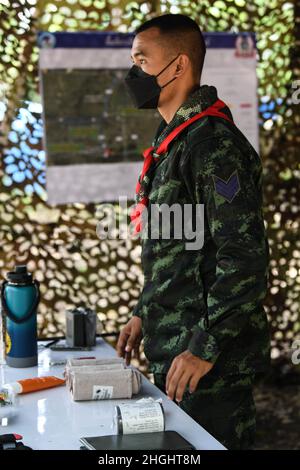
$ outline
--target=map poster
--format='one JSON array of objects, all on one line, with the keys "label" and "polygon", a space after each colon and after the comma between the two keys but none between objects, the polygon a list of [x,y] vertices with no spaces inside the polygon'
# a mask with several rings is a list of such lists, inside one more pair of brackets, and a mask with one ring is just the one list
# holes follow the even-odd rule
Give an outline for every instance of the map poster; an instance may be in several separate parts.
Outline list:
[{"label": "map poster", "polygon": [[[40,81],[43,107],[44,145],[47,157],[46,185],[49,204],[104,202],[118,201],[119,197],[134,198],[136,182],[143,164],[142,151],[151,145],[161,118],[157,110],[139,110],[134,108],[124,84],[124,78],[131,65],[130,52],[133,34],[110,32],[40,32],[38,36]],[[231,109],[235,122],[258,151],[257,89],[255,36],[251,33],[204,33],[207,49],[201,84],[216,85],[219,98],[226,102]]]}]

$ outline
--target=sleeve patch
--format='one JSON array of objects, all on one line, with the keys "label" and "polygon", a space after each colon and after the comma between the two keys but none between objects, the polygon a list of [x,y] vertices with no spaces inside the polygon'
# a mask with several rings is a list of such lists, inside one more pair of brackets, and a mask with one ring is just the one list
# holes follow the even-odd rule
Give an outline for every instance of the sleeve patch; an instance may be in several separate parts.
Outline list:
[{"label": "sleeve patch", "polygon": [[225,181],[219,177],[215,175],[212,176],[214,182],[215,192],[223,197],[230,203],[231,203],[234,198],[239,192],[241,188],[237,171],[236,169],[228,179],[229,180]]}]

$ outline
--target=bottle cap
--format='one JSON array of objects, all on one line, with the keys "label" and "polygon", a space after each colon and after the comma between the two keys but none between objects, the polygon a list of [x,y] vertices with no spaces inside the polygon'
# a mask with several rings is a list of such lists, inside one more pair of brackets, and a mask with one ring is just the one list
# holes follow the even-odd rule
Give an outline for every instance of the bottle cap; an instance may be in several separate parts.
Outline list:
[{"label": "bottle cap", "polygon": [[31,273],[27,271],[27,266],[25,265],[16,265],[15,267],[15,271],[8,272],[6,276],[8,281],[19,284],[32,284],[32,275]]}]

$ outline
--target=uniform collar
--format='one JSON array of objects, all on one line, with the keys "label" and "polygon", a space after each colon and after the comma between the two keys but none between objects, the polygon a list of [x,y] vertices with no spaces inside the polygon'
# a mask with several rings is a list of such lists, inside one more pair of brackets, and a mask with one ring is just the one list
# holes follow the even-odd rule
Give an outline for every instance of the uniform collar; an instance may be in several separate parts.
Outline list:
[{"label": "uniform collar", "polygon": [[154,140],[154,145],[157,146],[163,141],[170,132],[184,122],[189,119],[196,114],[203,111],[214,103],[218,99],[217,90],[214,86],[202,85],[190,94],[187,99],[180,107],[176,112],[169,124],[167,124],[163,119],[158,128],[156,136]]}]

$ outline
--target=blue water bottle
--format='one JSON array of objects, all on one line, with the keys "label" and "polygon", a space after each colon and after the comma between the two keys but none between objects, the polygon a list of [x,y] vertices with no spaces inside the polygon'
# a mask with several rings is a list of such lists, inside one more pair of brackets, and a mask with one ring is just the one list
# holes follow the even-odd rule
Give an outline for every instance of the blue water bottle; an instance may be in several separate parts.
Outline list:
[{"label": "blue water bottle", "polygon": [[1,293],[2,313],[5,317],[5,322],[6,363],[12,367],[31,367],[37,365],[37,307],[40,299],[39,282],[32,279],[32,274],[28,272],[26,266],[20,265],[15,267],[15,271],[7,272],[6,279],[2,284]]}]

